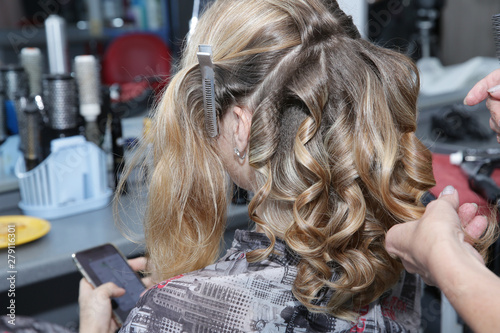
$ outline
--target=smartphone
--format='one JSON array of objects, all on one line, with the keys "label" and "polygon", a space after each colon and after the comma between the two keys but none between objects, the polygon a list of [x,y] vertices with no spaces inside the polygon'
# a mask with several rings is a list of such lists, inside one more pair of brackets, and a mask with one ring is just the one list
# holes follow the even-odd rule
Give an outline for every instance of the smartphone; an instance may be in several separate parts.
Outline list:
[{"label": "smartphone", "polygon": [[84,277],[95,287],[108,282],[113,282],[118,286],[123,288],[127,291],[123,296],[112,299],[114,316],[116,320],[122,325],[129,313],[136,304],[145,288],[139,276],[129,265],[126,259],[114,245],[110,244],[105,244],[90,249],[74,253],[72,257],[77,267]]}]

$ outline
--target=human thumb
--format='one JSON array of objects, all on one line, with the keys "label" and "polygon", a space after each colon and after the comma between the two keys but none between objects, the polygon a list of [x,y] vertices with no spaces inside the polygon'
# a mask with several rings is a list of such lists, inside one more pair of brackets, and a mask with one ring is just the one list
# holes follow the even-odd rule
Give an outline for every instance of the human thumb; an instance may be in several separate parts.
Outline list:
[{"label": "human thumb", "polygon": [[400,224],[397,224],[393,226],[387,231],[385,241],[385,245],[387,252],[391,255],[396,257],[403,258],[410,240],[408,239],[409,235],[412,235],[416,227],[416,221],[412,221]]},{"label": "human thumb", "polygon": [[440,194],[438,198],[438,200],[445,201],[449,202],[455,209],[458,209],[459,205],[459,196],[458,192],[453,186],[449,185],[447,185]]},{"label": "human thumb", "polygon": [[111,298],[119,297],[124,295],[126,291],[122,288],[111,282],[109,282],[102,285],[98,288],[101,294],[102,295]]}]

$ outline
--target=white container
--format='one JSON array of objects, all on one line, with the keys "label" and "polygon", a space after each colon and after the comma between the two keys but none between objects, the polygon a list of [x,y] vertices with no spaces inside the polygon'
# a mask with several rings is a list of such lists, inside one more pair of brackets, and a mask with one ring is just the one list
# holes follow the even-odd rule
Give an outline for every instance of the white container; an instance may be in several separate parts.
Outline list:
[{"label": "white container", "polygon": [[108,185],[108,181],[106,165],[106,154],[96,145],[87,141],[81,136],[74,136],[68,138],[58,139],[51,141],[51,153],[39,166],[27,172],[23,158],[18,159],[15,170],[19,183],[21,198],[19,206],[26,215],[36,216],[47,219],[52,219],[76,214],[104,207],[109,203],[112,192]]},{"label": "white container", "polygon": [[18,188],[18,181],[14,173],[15,167],[17,161],[22,155],[19,150],[19,146],[20,140],[19,135],[14,135],[8,137],[4,143],[0,147],[0,192],[14,190]]}]

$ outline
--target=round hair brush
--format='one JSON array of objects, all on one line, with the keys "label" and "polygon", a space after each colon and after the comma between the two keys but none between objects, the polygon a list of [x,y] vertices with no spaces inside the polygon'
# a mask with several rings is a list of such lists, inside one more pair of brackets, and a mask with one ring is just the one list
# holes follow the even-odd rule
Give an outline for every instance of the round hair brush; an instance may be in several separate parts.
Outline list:
[{"label": "round hair brush", "polygon": [[28,77],[29,81],[29,86],[30,96],[42,95],[42,77],[43,65],[42,54],[39,48],[31,47],[26,47],[21,50],[20,61]]},{"label": "round hair brush", "polygon": [[81,55],[75,57],[75,75],[78,86],[80,106],[80,113],[84,118],[86,123],[85,128],[86,136],[87,140],[99,145],[101,144],[101,134],[98,127],[97,118],[101,112],[100,97],[100,75],[97,63],[97,59],[91,55]]}]

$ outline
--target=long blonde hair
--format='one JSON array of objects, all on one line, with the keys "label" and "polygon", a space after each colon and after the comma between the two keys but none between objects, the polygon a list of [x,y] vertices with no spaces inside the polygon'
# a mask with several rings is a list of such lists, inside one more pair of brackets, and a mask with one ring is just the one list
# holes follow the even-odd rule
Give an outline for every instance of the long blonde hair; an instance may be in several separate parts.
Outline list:
[{"label": "long blonde hair", "polygon": [[[293,290],[295,297],[312,311],[329,313],[344,318],[352,318],[352,311],[375,300],[398,280],[403,265],[384,250],[385,232],[395,224],[420,218],[424,210],[420,202],[422,195],[434,185],[430,153],[415,136],[419,76],[415,66],[406,56],[375,46],[361,38],[351,19],[342,12],[335,0],[217,0],[203,15],[185,50],[179,71],[172,79],[154,115],[152,129],[143,141],[143,147],[153,143],[147,211],[144,223],[146,244],[150,267],[157,281],[204,267],[217,260],[226,222],[228,184],[215,139],[209,139],[205,132],[201,76],[196,54],[198,44],[210,44],[214,50],[216,107],[219,119],[234,106],[243,106],[253,112],[248,155],[250,165],[256,170],[257,191],[249,206],[249,214],[271,241],[271,247],[248,253],[249,261],[263,260],[272,252],[275,239],[280,237],[301,258]],[[334,291],[326,307],[317,305],[318,293],[325,288]]]}]

